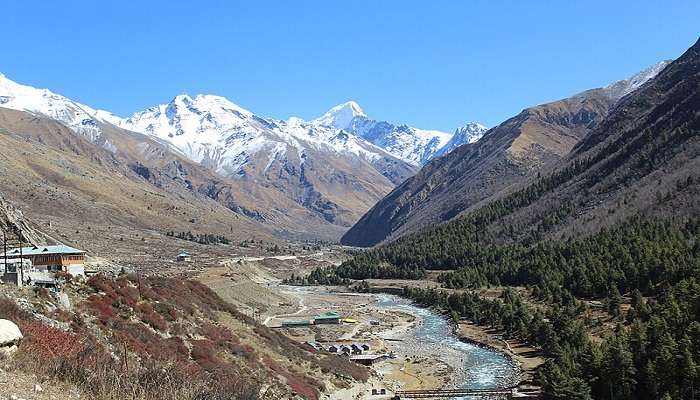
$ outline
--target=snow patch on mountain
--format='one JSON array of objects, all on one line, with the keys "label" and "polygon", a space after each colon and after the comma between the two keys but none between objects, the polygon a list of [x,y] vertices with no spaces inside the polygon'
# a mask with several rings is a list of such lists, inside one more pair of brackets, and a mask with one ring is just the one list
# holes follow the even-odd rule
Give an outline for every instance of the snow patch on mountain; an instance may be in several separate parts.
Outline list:
[{"label": "snow patch on mountain", "polygon": [[610,98],[615,99],[619,99],[636,90],[649,80],[653,78],[661,72],[673,60],[663,60],[639,72],[631,77],[630,78],[614,82],[604,88]]},{"label": "snow patch on mountain", "polygon": [[438,151],[434,156],[437,157],[444,155],[452,151],[456,148],[464,144],[476,143],[484,134],[489,129],[479,123],[471,122],[466,125],[458,128],[457,128],[449,142]]},{"label": "snow patch on mountain", "polygon": [[[186,94],[177,95],[170,103],[155,106],[124,119],[107,111],[95,109],[45,89],[39,89],[17,83],[0,74],[0,106],[23,111],[57,120],[94,143],[101,143],[108,150],[113,152],[117,150],[112,143],[103,143],[101,123],[107,123],[154,137],[186,157],[228,174],[234,174],[255,154],[273,149],[275,157],[282,157],[288,147],[295,148],[298,154],[309,155],[309,149],[353,154],[371,162],[384,157],[394,157],[415,165],[422,165],[454,138],[448,133],[432,130],[426,130],[370,119],[355,101],[349,101],[332,108],[321,117],[309,122],[293,117],[283,121],[260,117],[223,97],[212,95],[199,95],[192,97]],[[285,150],[275,143],[285,143]]]},{"label": "snow patch on mountain", "polygon": [[118,120],[119,118],[106,111],[97,110],[69,99],[46,89],[39,89],[14,82],[0,73],[0,107],[8,108],[23,111],[57,120],[63,123],[75,132],[84,136],[92,142],[97,142],[102,133],[98,122]]}]

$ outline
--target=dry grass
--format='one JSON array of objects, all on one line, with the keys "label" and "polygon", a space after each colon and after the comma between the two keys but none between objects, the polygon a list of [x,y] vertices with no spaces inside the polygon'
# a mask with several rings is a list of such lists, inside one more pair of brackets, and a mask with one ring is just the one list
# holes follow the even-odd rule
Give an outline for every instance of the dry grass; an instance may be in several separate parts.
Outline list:
[{"label": "dry grass", "polygon": [[[308,400],[317,400],[326,388],[325,378],[332,377],[340,381],[366,380],[369,374],[366,368],[337,357],[314,354],[295,342],[242,314],[207,287],[196,281],[126,275],[113,279],[98,275],[91,278],[85,286],[77,286],[84,300],[75,307],[76,312],[51,312],[69,323],[71,329],[67,331],[46,325],[8,299],[0,298],[0,318],[8,318],[18,322],[26,338],[11,367],[46,379],[59,380],[75,386],[96,399],[136,399],[140,400],[289,398],[295,395]],[[222,315],[227,315],[246,328],[242,337],[219,322]]]},{"label": "dry grass", "polygon": [[[140,360],[130,353],[120,358],[112,356],[105,346],[84,331],[79,335],[46,325],[33,318],[29,313],[18,308],[12,300],[2,298],[0,302],[0,316],[17,322],[25,336],[21,349],[13,359],[11,366],[50,379],[62,380],[77,386],[96,399],[114,400],[127,398],[148,400],[203,399],[258,399],[259,386],[244,378],[242,374],[228,375],[225,380],[185,362],[160,362],[156,359]],[[181,341],[171,338],[164,341],[165,345],[157,349],[167,354],[182,354],[187,351]]]}]

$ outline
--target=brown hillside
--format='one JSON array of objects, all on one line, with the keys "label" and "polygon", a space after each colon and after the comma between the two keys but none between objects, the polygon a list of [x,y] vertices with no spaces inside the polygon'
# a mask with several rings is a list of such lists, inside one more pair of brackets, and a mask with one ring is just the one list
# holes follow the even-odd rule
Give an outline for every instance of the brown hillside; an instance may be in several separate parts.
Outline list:
[{"label": "brown hillside", "polygon": [[558,101],[530,108],[490,130],[478,142],[459,147],[449,154],[430,162],[416,175],[399,186],[370,210],[342,239],[343,244],[363,246],[369,246],[388,239],[394,239],[405,234],[417,231],[427,226],[449,220],[498,192],[533,175],[546,171],[569,152],[606,114],[617,99],[603,89],[595,89]]}]

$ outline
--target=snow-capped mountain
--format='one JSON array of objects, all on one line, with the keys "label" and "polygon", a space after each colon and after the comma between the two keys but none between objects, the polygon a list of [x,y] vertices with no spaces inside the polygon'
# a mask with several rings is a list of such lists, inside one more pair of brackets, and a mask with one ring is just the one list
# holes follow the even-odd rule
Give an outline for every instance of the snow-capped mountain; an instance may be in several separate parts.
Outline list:
[{"label": "snow-capped mountain", "polygon": [[[447,153],[443,149],[449,145],[451,150],[462,144],[471,142],[471,136],[455,136],[448,133],[435,130],[427,130],[401,125],[396,125],[389,122],[376,120],[369,118],[358,104],[352,100],[332,108],[322,116],[310,122],[316,125],[345,130],[360,137],[385,150],[391,154],[414,165],[422,165],[437,155]],[[470,125],[482,126],[478,124],[471,123]]]},{"label": "snow-capped mountain", "polygon": [[[210,95],[189,96],[184,94],[177,96],[169,103],[156,106],[123,119],[109,112],[92,108],[46,89],[39,89],[17,83],[0,74],[0,106],[25,111],[60,121],[92,142],[112,146],[102,139],[102,124],[106,123],[155,137],[170,145],[181,154],[227,175],[235,175],[251,156],[264,151],[270,158],[279,157],[291,145],[301,156],[308,147],[360,156],[372,163],[392,156],[414,165],[421,165],[431,158],[449,142],[456,143],[452,135],[443,132],[420,129],[369,119],[357,103],[350,101],[334,107],[318,119],[308,122],[295,118],[284,121],[260,117],[222,97]],[[393,175],[392,171],[385,171],[385,175]]]},{"label": "snow-capped mountain", "polygon": [[[303,163],[310,152],[322,152],[344,156],[359,157],[370,163],[392,157],[387,152],[356,136],[330,126],[308,123],[298,118],[291,118],[286,121],[260,117],[222,97],[210,95],[198,95],[194,97],[184,94],[176,96],[170,103],[155,106],[118,122],[123,128],[157,137],[169,143],[180,152],[192,160],[205,165],[226,176],[236,176],[251,158],[266,157],[268,167],[273,161],[293,157],[299,159]],[[343,117],[342,111],[337,117]]]},{"label": "snow-capped mountain", "polygon": [[348,130],[399,157],[415,165],[422,165],[431,159],[439,149],[448,143],[452,136],[448,133],[432,130],[424,130],[404,125],[396,125],[383,121],[378,121],[364,117],[355,117],[351,123]]},{"label": "snow-capped mountain", "polygon": [[46,89],[39,89],[14,82],[0,73],[0,107],[8,108],[22,111],[26,111],[60,121],[77,133],[84,136],[92,142],[97,142],[102,132],[97,122],[109,122],[116,121],[120,119],[107,111],[97,110],[69,99]]},{"label": "snow-capped mountain", "polygon": [[475,143],[481,138],[488,129],[484,126],[480,124],[471,122],[464,126],[457,128],[449,142],[441,148],[439,150],[433,157],[438,157],[447,154],[456,148],[464,144]]},{"label": "snow-capped mountain", "polygon": [[[222,97],[210,95],[179,95],[166,104],[155,106],[124,119],[77,102],[46,89],[38,89],[14,82],[0,74],[0,108],[9,108],[60,122],[77,135],[104,149],[138,175],[156,185],[182,185],[195,194],[209,197],[242,215],[280,227],[315,230],[320,222],[331,236],[353,223],[380,199],[433,158],[448,153],[463,144],[477,141],[486,129],[479,124],[471,123],[451,133],[420,129],[370,118],[357,103],[350,101],[334,107],[319,118],[308,122],[296,117],[283,120],[261,117]],[[662,69],[666,63],[659,63],[627,80],[615,83],[604,89],[606,96],[617,97],[629,93]]]},{"label": "snow-capped mountain", "polygon": [[342,129],[306,122],[298,118],[291,118],[285,121],[261,117],[220,96],[206,95],[191,96],[183,94],[175,97],[169,103],[155,106],[118,122],[121,128],[154,137],[170,146],[185,157],[247,187],[272,189],[335,227],[346,227],[353,223],[361,214],[396,185],[415,173],[416,168],[363,139]]},{"label": "snow-capped mountain", "polygon": [[360,106],[355,101],[348,101],[348,102],[338,105],[332,108],[322,116],[313,121],[318,125],[333,127],[339,129],[348,129],[353,119],[357,117],[366,117],[366,115]]}]

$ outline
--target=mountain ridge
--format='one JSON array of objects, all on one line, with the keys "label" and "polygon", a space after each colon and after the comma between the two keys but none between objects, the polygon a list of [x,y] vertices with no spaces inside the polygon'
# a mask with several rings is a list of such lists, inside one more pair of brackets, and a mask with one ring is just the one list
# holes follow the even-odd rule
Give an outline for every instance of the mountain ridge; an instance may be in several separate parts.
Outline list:
[{"label": "mountain ridge", "polygon": [[669,63],[661,62],[635,75],[628,81],[624,80],[615,82],[607,87],[588,90],[565,99],[528,108],[486,132],[478,142],[457,147],[453,152],[429,162],[415,175],[397,187],[362,217],[341,239],[342,244],[366,247],[402,236],[451,219],[477,206],[482,202],[535,174],[545,172],[571,151],[578,142],[588,134],[621,98],[642,84],[640,77],[650,78]]}]

